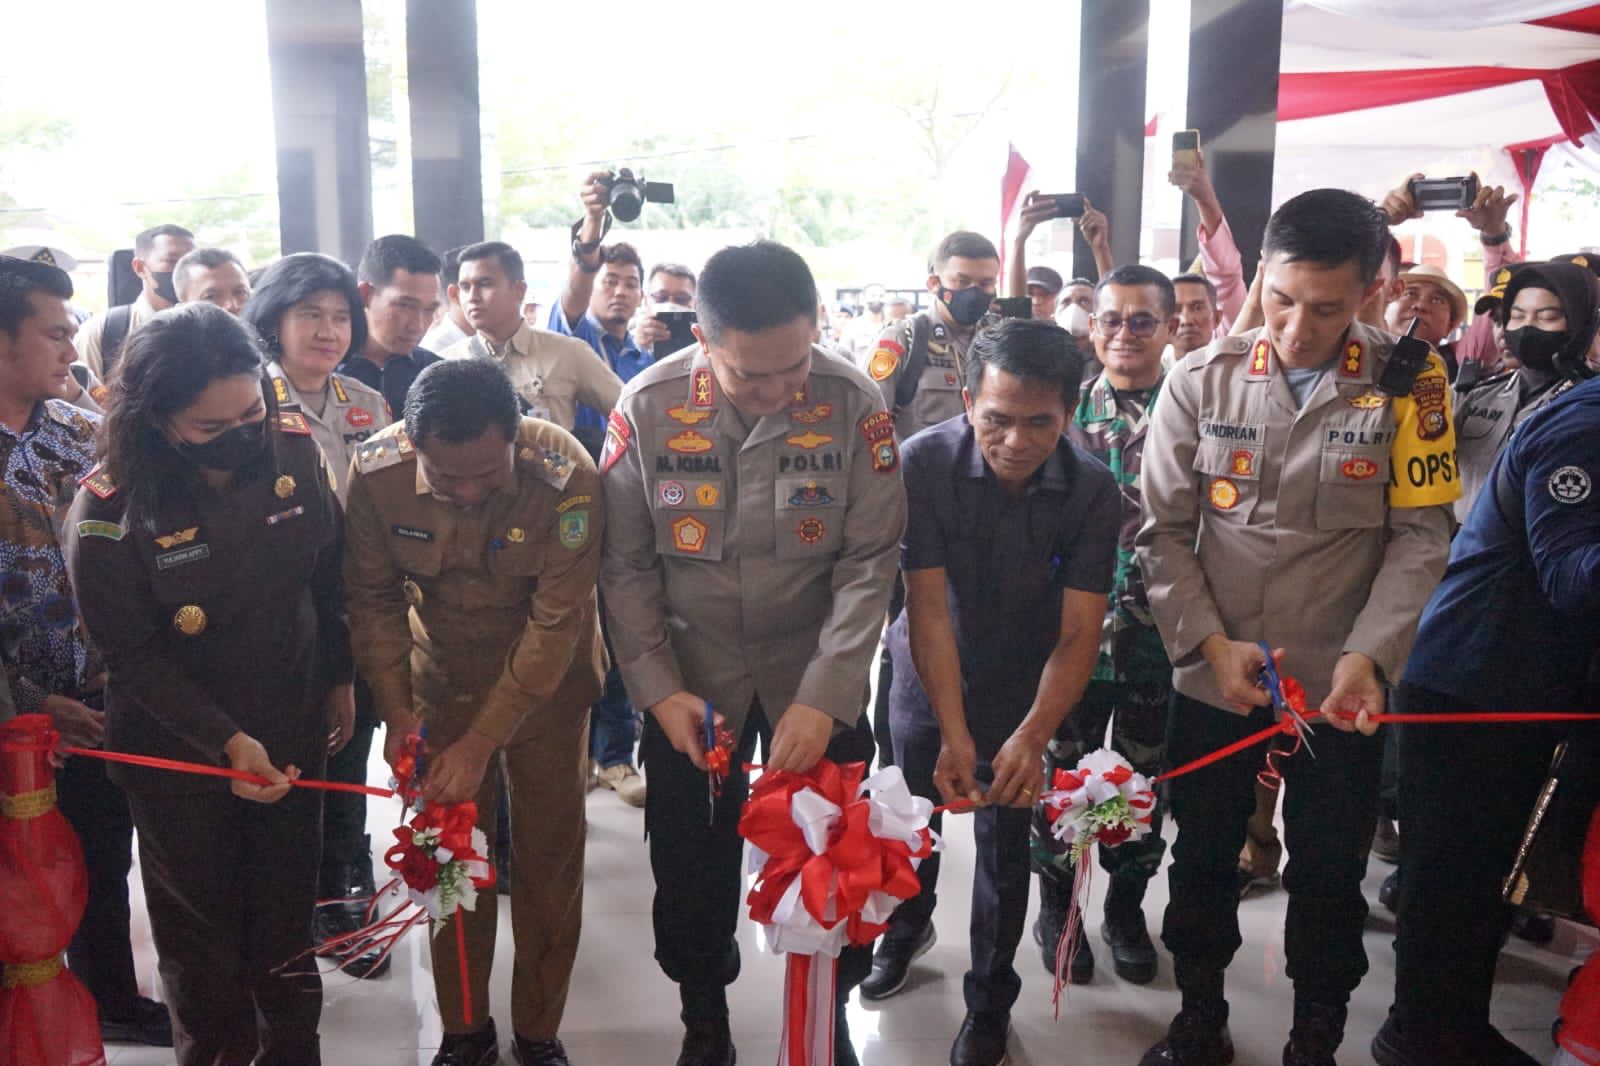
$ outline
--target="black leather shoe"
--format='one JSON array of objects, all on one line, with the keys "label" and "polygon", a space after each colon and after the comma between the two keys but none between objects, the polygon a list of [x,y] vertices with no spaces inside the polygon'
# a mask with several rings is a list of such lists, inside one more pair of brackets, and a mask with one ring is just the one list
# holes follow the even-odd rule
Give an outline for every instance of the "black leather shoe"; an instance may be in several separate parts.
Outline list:
[{"label": "black leather shoe", "polygon": [[521,1066],[572,1066],[560,1039],[553,1039],[534,1041],[518,1035],[515,1038],[514,1051],[516,1062]]},{"label": "black leather shoe", "polygon": [[1397,913],[1400,882],[1400,871],[1397,869],[1386,877],[1380,886],[1378,900],[1381,906],[1393,913]]},{"label": "black leather shoe", "polygon": [[930,919],[919,932],[912,936],[899,935],[894,929],[885,934],[874,953],[870,975],[860,984],[861,998],[866,1001],[879,1001],[889,998],[903,989],[907,981],[911,963],[931,949],[938,937]]},{"label": "black leather shoe", "polygon": [[1184,1009],[1173,1019],[1166,1038],[1148,1050],[1140,1060],[1139,1066],[1229,1066],[1234,1060],[1234,1049],[1223,1012]]},{"label": "black leather shoe", "polygon": [[735,1066],[738,1057],[732,1041],[727,1016],[717,1019],[700,1019],[685,1022],[686,1030],[676,1066]]},{"label": "black leather shoe", "polygon": [[1126,912],[1113,912],[1109,907],[1106,912],[1102,932],[1104,941],[1111,947],[1114,969],[1119,977],[1131,983],[1142,985],[1151,983],[1156,977],[1158,965],[1156,949],[1148,933],[1145,918],[1141,908]]},{"label": "black leather shoe", "polygon": [[496,1066],[500,1062],[496,1029],[492,1017],[477,1031],[467,1034],[445,1034],[431,1066]]},{"label": "black leather shoe", "polygon": [[[1047,972],[1054,978],[1059,941],[1063,930],[1042,910],[1033,927],[1033,937],[1041,952],[1041,959]],[[1095,959],[1085,931],[1080,924],[1076,954],[1073,956],[1067,978],[1072,985],[1086,985],[1092,982],[1095,968]]]},{"label": "black leather shoe", "polygon": [[1539,1060],[1512,1044],[1493,1026],[1484,1026],[1465,1033],[1453,1032],[1423,1033],[1400,1029],[1392,1013],[1371,1042],[1371,1054],[1378,1066],[1456,1066],[1467,1063],[1477,1066],[1539,1066]]},{"label": "black leather shoe", "polygon": [[172,1048],[174,1044],[170,1015],[165,1005],[145,997],[137,997],[132,1014],[126,1018],[109,1018],[103,1015],[100,1019],[100,1029],[103,1043],[130,1043],[162,1048]]},{"label": "black leather shoe", "polygon": [[1294,1020],[1289,1041],[1284,1050],[1282,1059],[1284,1066],[1336,1066],[1335,1054],[1343,1040],[1348,1008],[1314,1003],[1297,1003],[1294,1008]]},{"label": "black leather shoe", "polygon": [[1004,1066],[1008,1060],[1007,1045],[1010,1028],[1008,1015],[996,1015],[968,1011],[952,1047],[949,1061],[951,1066]]},{"label": "black leather shoe", "polygon": [[313,911],[313,941],[317,946],[318,956],[337,960],[343,971],[358,979],[371,979],[381,977],[389,971],[392,958],[379,948],[373,948],[354,957],[344,945],[326,946],[331,942],[355,932],[367,923],[367,901],[352,899],[318,904]]},{"label": "black leather shoe", "polygon": [[1555,920],[1549,913],[1541,913],[1520,908],[1514,913],[1511,928],[1511,934],[1528,943],[1541,946],[1551,943],[1555,935]]}]

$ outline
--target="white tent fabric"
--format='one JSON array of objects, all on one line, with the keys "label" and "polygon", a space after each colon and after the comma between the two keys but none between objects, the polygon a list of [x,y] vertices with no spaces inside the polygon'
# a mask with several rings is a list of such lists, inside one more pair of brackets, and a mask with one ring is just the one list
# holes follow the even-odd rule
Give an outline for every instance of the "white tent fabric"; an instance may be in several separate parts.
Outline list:
[{"label": "white tent fabric", "polygon": [[1316,7],[1340,16],[1393,25],[1432,30],[1465,30],[1477,27],[1520,23],[1567,13],[1590,5],[1569,0],[1452,0],[1448,3],[1419,3],[1414,0],[1300,0],[1296,7],[1307,6]]},{"label": "white tent fabric", "polygon": [[[1288,72],[1384,70],[1476,66],[1495,66],[1552,69],[1600,58],[1600,39],[1592,35],[1533,25],[1501,25],[1452,30],[1429,27],[1402,27],[1321,10],[1334,4],[1296,5],[1285,13],[1281,70]],[[1590,5],[1560,5],[1567,8]]]}]

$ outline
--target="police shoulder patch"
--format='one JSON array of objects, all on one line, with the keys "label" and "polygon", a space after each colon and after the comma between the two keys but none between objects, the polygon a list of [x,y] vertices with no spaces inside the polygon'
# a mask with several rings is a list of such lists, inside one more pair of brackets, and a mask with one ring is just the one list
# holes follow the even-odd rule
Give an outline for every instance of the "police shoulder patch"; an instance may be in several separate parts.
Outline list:
[{"label": "police shoulder patch", "polygon": [[277,428],[280,432],[291,435],[306,436],[312,436],[312,430],[304,415],[297,412],[280,411],[277,420]]}]

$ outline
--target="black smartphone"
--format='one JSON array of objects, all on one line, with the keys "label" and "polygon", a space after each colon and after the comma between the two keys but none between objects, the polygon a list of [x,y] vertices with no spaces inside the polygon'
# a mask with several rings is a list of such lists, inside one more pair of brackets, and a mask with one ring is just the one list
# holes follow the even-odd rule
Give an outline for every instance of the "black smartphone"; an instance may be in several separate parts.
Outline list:
[{"label": "black smartphone", "polygon": [[656,346],[656,353],[658,357],[677,352],[696,343],[692,328],[697,322],[697,313],[691,310],[674,308],[656,310],[655,317],[671,332],[668,340]]},{"label": "black smartphone", "polygon": [[1172,161],[1174,168],[1180,164],[1192,167],[1199,166],[1200,135],[1197,129],[1175,131],[1172,137]]},{"label": "black smartphone", "polygon": [[1470,176],[1435,179],[1413,179],[1408,185],[1414,201],[1422,211],[1448,210],[1453,211],[1464,210],[1472,206],[1480,189],[1480,183],[1476,176]]},{"label": "black smartphone", "polygon": [[1078,193],[1058,194],[1041,197],[1041,199],[1053,200],[1055,204],[1055,212],[1052,218],[1078,218],[1084,215],[1086,206],[1084,196]]},{"label": "black smartphone", "polygon": [[1012,318],[1031,319],[1033,315],[1032,297],[1027,296],[1019,297],[1002,297],[996,298],[993,304],[993,312],[1003,317]]}]

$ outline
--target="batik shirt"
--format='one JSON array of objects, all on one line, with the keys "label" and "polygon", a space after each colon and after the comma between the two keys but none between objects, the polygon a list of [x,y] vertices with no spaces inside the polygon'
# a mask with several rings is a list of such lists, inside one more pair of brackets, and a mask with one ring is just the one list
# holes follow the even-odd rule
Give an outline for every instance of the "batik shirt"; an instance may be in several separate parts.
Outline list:
[{"label": "batik shirt", "polygon": [[1119,682],[1159,682],[1170,685],[1172,669],[1150,611],[1143,578],[1134,551],[1135,538],[1143,518],[1139,478],[1150,409],[1161,384],[1147,390],[1123,391],[1113,388],[1102,373],[1083,384],[1080,401],[1068,430],[1069,439],[1108,465],[1119,487],[1122,511],[1113,587],[1102,632],[1102,642],[1093,680]]},{"label": "batik shirt", "polygon": [[[0,458],[4,471],[4,508],[0,512],[0,644],[6,675],[18,713],[36,712],[49,695],[81,696],[100,687],[104,666],[89,644],[80,622],[61,549],[61,525],[77,491],[79,480],[93,468],[93,445],[98,418],[56,399],[38,405],[21,435],[0,424]],[[113,526],[107,533],[121,533]]]}]

